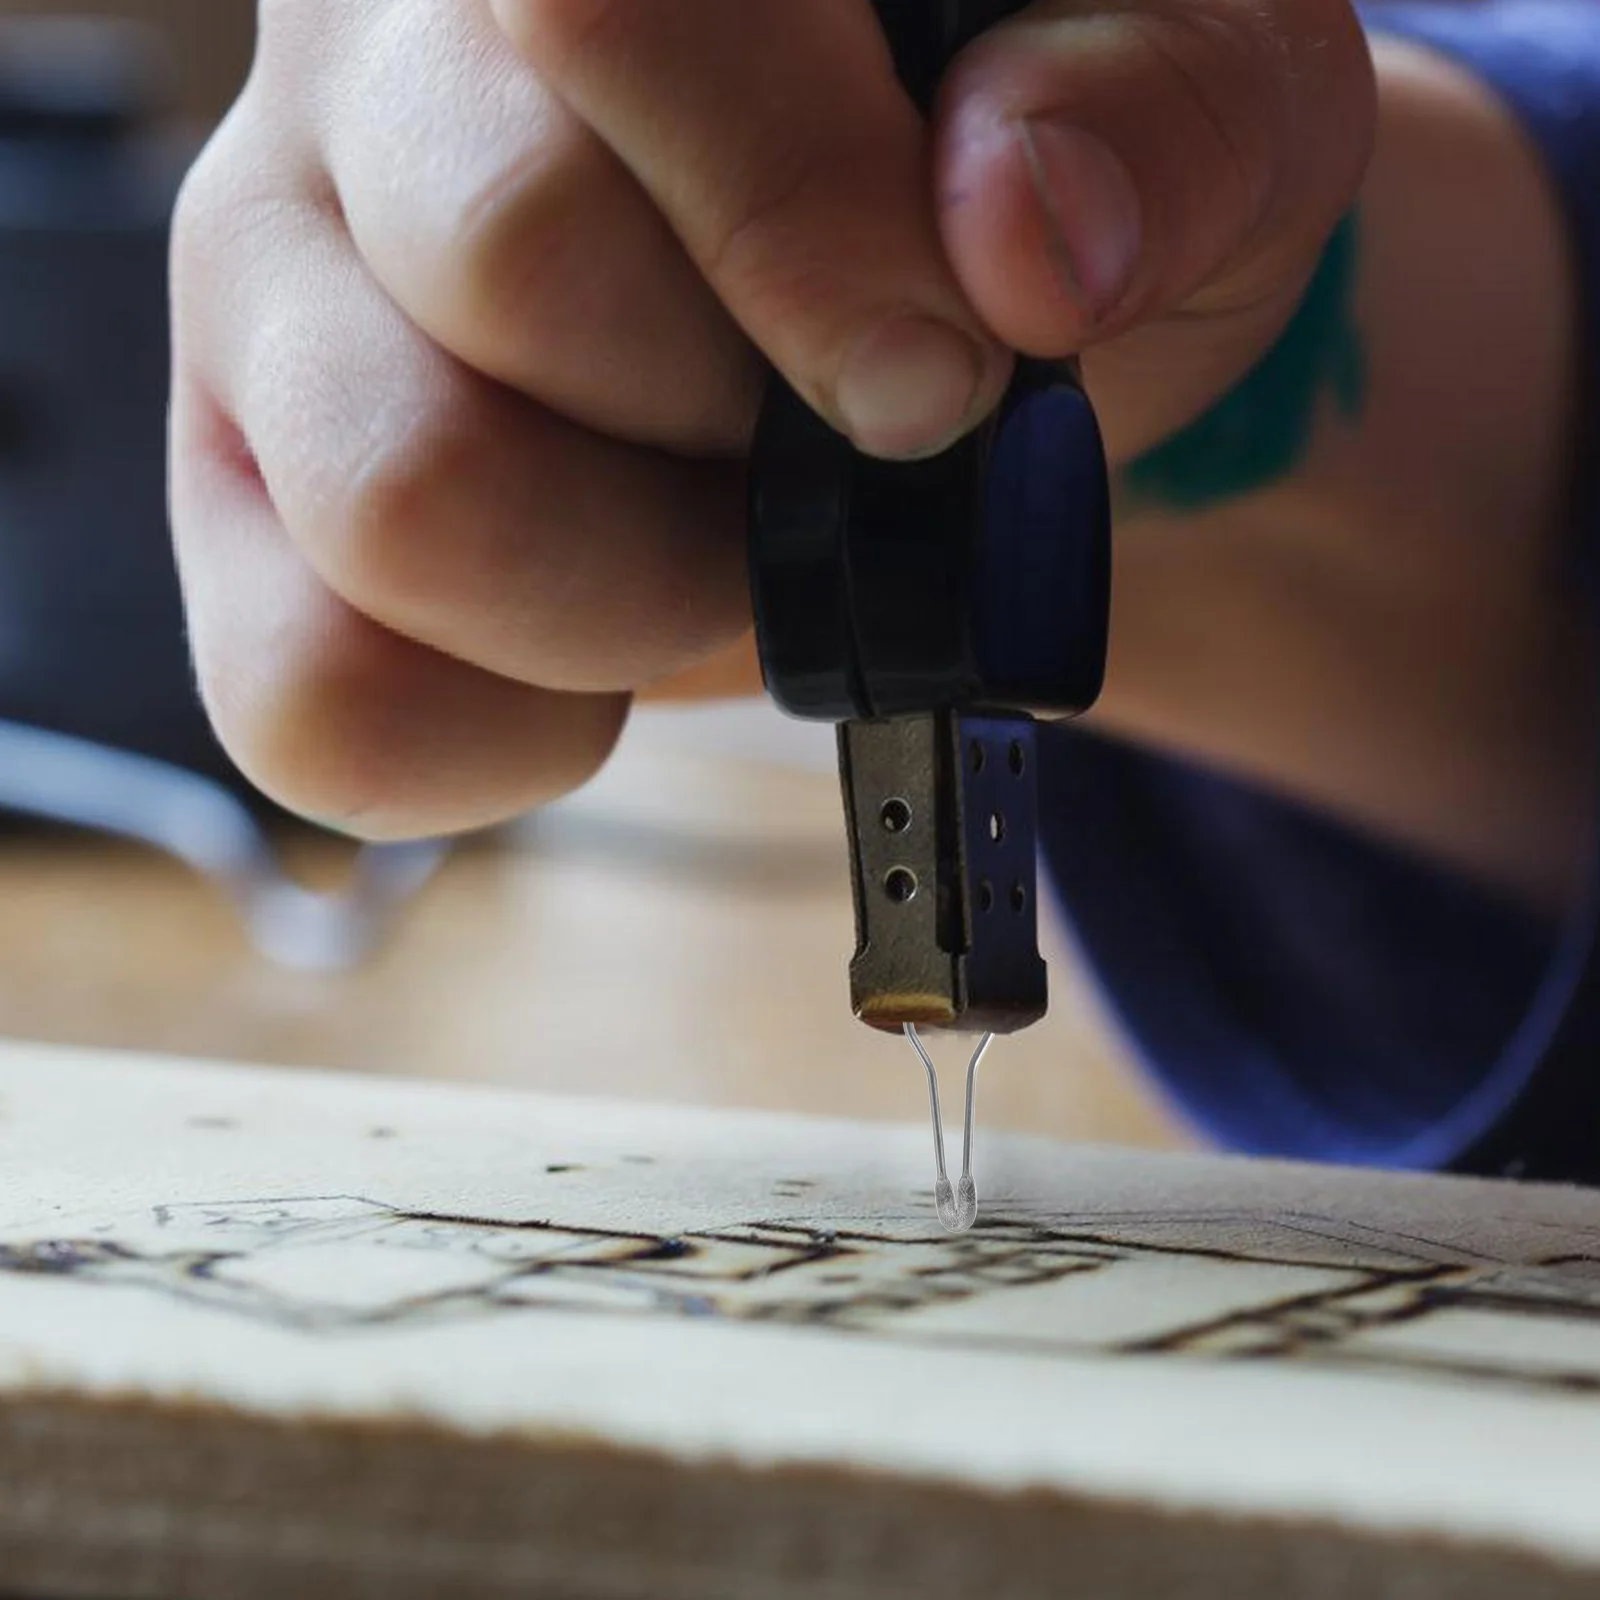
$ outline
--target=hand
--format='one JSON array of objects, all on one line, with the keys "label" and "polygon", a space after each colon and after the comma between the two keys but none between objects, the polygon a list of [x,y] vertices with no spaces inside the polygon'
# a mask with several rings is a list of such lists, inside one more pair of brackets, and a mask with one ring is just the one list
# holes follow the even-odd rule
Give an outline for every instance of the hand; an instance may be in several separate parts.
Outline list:
[{"label": "hand", "polygon": [[633,694],[733,650],[748,629],[741,468],[769,361],[865,450],[906,457],[936,450],[976,423],[1004,390],[1012,348],[1046,356],[1082,352],[1114,455],[1142,450],[1206,407],[1275,337],[1362,176],[1374,113],[1370,60],[1346,0],[1142,0],[1100,8],[1047,2],[976,44],[951,74],[931,131],[901,94],[867,0],[264,0],[256,72],[185,189],[175,240],[174,520],[200,681],[218,730],[247,773],[287,804],[373,837],[447,831],[495,821],[581,782],[607,757]]}]

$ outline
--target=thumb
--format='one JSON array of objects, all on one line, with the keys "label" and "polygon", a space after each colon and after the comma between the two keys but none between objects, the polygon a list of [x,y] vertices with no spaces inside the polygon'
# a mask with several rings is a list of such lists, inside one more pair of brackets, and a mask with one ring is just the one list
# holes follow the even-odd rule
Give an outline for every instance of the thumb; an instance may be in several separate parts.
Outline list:
[{"label": "thumb", "polygon": [[1369,155],[1375,96],[1366,41],[1346,0],[1135,0],[1098,10],[1074,0],[1047,0],[977,42],[947,77],[938,111],[937,183],[945,247],[975,308],[1004,341],[1029,354],[1064,357],[1171,314],[1225,314],[1298,287],[1358,187]]}]

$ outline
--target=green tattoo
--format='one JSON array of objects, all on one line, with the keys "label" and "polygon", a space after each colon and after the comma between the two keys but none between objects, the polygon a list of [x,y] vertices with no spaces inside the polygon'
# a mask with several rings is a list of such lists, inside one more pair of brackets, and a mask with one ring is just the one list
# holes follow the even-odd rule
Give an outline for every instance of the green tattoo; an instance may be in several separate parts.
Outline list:
[{"label": "green tattoo", "polygon": [[1358,229],[1352,213],[1334,231],[1301,303],[1280,338],[1245,377],[1192,424],[1129,465],[1121,472],[1122,486],[1135,501],[1185,513],[1200,512],[1275,483],[1291,473],[1309,449],[1323,392],[1330,390],[1340,416],[1349,421],[1360,414],[1366,398],[1368,374],[1365,350],[1355,319]]}]

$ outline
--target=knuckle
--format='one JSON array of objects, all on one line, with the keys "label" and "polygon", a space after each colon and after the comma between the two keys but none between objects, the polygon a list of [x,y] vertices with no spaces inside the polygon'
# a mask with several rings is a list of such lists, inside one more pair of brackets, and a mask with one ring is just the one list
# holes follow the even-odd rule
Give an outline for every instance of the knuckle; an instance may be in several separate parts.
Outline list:
[{"label": "knuckle", "polygon": [[631,711],[631,697],[615,694],[571,694],[547,698],[542,705],[545,720],[539,740],[520,756],[518,774],[503,779],[504,789],[517,795],[517,810],[551,803],[582,788],[603,769],[615,751]]},{"label": "knuckle", "polygon": [[323,0],[257,0],[257,60],[311,61],[318,58],[303,53],[307,44],[328,34],[330,20],[338,14]]},{"label": "knuckle", "polygon": [[631,31],[628,0],[497,0],[497,11],[502,24],[517,44],[535,53],[542,63],[557,71],[579,65],[586,56],[611,51],[625,43]]},{"label": "knuckle", "polygon": [[213,139],[190,167],[180,186],[174,208],[172,226],[173,253],[176,257],[187,258],[195,254],[206,234],[206,220],[211,206],[217,202],[212,179],[215,144]]},{"label": "knuckle", "polygon": [[605,268],[591,249],[595,237],[605,233],[605,185],[595,182],[597,162],[572,151],[545,148],[532,160],[521,158],[464,198],[450,218],[451,246],[441,255],[430,298],[447,310],[464,341],[503,351],[509,335],[524,349],[538,350],[554,332],[555,318],[567,324]]},{"label": "knuckle", "polygon": [[824,210],[825,196],[837,184],[839,168],[832,154],[807,141],[780,135],[759,142],[761,158],[742,172],[731,168],[724,199],[707,217],[701,265],[712,281],[738,289],[754,285],[787,262],[815,256],[813,219]]},{"label": "knuckle", "polygon": [[211,276],[218,291],[227,292],[244,263],[279,250],[306,213],[320,209],[322,174],[295,152],[289,131],[280,120],[260,109],[257,97],[248,88],[197,156],[178,189],[171,221],[170,250],[174,272]]},{"label": "knuckle", "polygon": [[710,215],[702,249],[696,252],[699,269],[725,304],[739,307],[742,320],[763,328],[790,377],[819,409],[830,404],[830,382],[841,339],[855,327],[865,290],[860,260],[837,248],[843,217],[862,218],[872,213],[859,192],[843,195],[840,164],[819,145],[779,139],[775,153],[764,156],[761,166],[730,187],[721,206]]},{"label": "knuckle", "polygon": [[[1346,0],[1308,0],[1293,9],[1264,6],[1257,0],[1219,0],[1206,6],[1168,2],[1138,15],[1136,25],[1157,68],[1170,84],[1175,103],[1188,105],[1198,149],[1208,146],[1227,167],[1239,196],[1259,217],[1277,197],[1277,186],[1309,156],[1333,152],[1364,153],[1363,84],[1370,80],[1370,63],[1362,30]],[[1339,138],[1328,139],[1330,112],[1339,117]]]},{"label": "knuckle", "polygon": [[1190,108],[1195,152],[1208,146],[1219,156],[1238,195],[1253,212],[1263,211],[1270,197],[1290,89],[1281,36],[1245,6],[1201,10],[1178,7],[1141,19],[1143,41],[1172,90],[1173,102]]},{"label": "knuckle", "polygon": [[396,680],[386,665],[391,649],[377,627],[330,600],[309,608],[289,624],[287,647],[276,649],[268,662],[252,659],[230,640],[196,657],[202,697],[220,742],[243,774],[265,794],[292,811],[362,831],[362,821],[391,812],[406,783],[404,730],[395,725]]},{"label": "knuckle", "polygon": [[1164,124],[1170,138],[1180,129],[1187,171],[1186,204],[1201,213],[1189,219],[1200,233],[1236,238],[1252,234],[1270,211],[1281,180],[1294,86],[1281,32],[1263,21],[1258,7],[1244,1],[1204,7],[1169,3],[1130,14],[1128,21],[1149,65],[1152,86],[1160,82]]},{"label": "knuckle", "polygon": [[179,188],[172,219],[171,246],[174,263],[180,267],[205,265],[220,253],[223,240],[234,228],[242,205],[239,186],[240,154],[232,131],[238,115],[236,110],[215,132],[187,172]]},{"label": "knuckle", "polygon": [[414,401],[408,416],[381,431],[364,460],[338,484],[309,530],[319,568],[352,603],[373,614],[391,618],[412,617],[451,590],[452,517],[459,500],[458,486],[482,479],[482,441],[494,427],[483,406],[457,390],[448,396],[425,396]]},{"label": "knuckle", "polygon": [[266,795],[287,809],[362,839],[381,840],[457,831],[520,812],[581,787],[605,764],[620,737],[629,706],[624,696],[546,696],[524,701],[523,691],[487,680],[473,683],[465,698],[459,665],[433,657],[323,593],[285,626],[267,666],[231,642],[199,664],[203,698],[219,739],[241,772]]},{"label": "knuckle", "polygon": [[292,26],[316,5],[316,0],[258,0],[258,35],[263,38],[271,38],[287,24]]},{"label": "knuckle", "polygon": [[[205,181],[205,175],[197,165],[185,179],[173,210],[169,240],[169,268],[170,290],[175,306],[181,309],[192,303],[196,283],[206,274],[214,259],[214,198]],[[174,329],[174,340],[180,347],[189,343],[192,330],[180,314]]]}]

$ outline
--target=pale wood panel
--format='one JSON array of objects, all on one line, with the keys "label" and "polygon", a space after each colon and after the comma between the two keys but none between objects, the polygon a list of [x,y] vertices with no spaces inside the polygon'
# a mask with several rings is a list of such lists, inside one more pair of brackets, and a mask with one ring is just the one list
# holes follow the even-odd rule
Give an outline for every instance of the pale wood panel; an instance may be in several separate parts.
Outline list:
[{"label": "pale wood panel", "polygon": [[1600,1196],[1590,1192],[991,1140],[979,1228],[950,1238],[932,1221],[923,1129],[632,1106],[9,1048],[0,1066],[0,1575],[41,1600],[112,1593],[126,1600],[491,1600],[973,1600],[1581,1600],[1600,1585],[1600,1294]]}]

